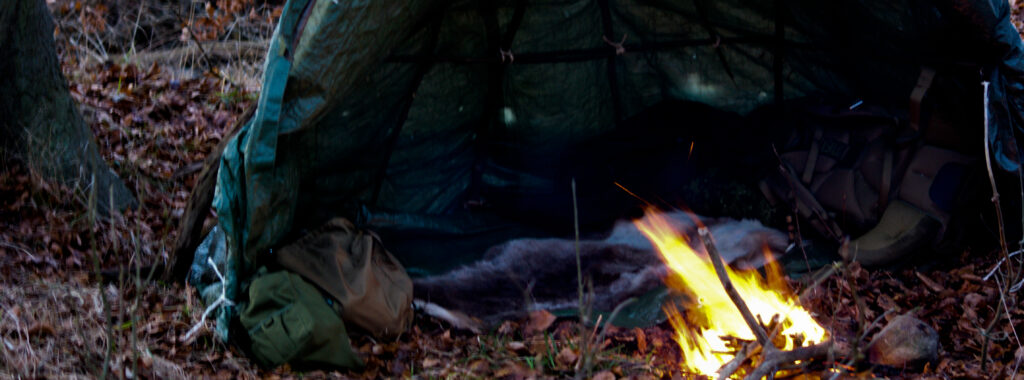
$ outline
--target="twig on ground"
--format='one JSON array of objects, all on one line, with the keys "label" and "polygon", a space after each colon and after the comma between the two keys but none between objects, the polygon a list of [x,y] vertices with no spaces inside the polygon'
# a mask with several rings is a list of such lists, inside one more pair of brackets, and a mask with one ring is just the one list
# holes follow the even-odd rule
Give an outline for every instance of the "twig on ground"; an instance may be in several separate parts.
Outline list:
[{"label": "twig on ground", "polygon": [[[868,326],[864,328],[859,336],[858,342],[867,338],[867,335],[888,315],[896,311],[894,309],[888,309],[874,320]],[[870,345],[865,348],[870,348]]]},{"label": "twig on ground", "polygon": [[[594,362],[593,358],[604,340],[609,327],[622,309],[636,301],[636,298],[629,298],[616,306],[609,315],[599,334],[597,334],[597,328],[601,323],[602,315],[599,315],[594,327],[594,331],[591,336],[592,341],[585,346],[581,344],[581,357],[579,363],[579,368],[578,373],[590,375]],[[583,347],[588,347],[588,351],[584,352],[582,350]]]},{"label": "twig on ground", "polygon": [[627,306],[633,303],[637,300],[634,296],[622,302],[614,308],[610,314],[601,331],[597,338],[597,342],[599,343],[604,340],[608,330],[608,328],[621,311],[623,309]]},{"label": "twig on ground", "polygon": [[1014,325],[1012,317],[1010,313],[1010,309],[1006,302],[1007,292],[1002,291],[1006,286],[1000,282],[997,276],[996,280],[998,285],[997,289],[1000,289],[1000,301],[1002,305],[1002,308],[1005,313],[1006,317],[1009,322],[1010,329],[1019,347],[1021,346],[1021,341]]},{"label": "twig on ground", "polygon": [[[202,61],[207,70],[209,70],[213,67],[211,61],[207,55],[206,52],[197,36],[193,32],[191,27],[188,27],[187,30],[189,35],[192,40],[196,45],[202,58]],[[187,22],[175,9],[171,9],[174,15],[182,25],[187,25],[191,26],[193,23]]]},{"label": "twig on ground", "polygon": [[578,285],[578,305],[580,312],[581,323],[586,317],[583,312],[583,304],[584,292],[582,274],[581,260],[579,243],[580,239],[577,198],[576,189],[576,183],[574,177],[571,181],[571,186],[573,205],[574,227],[575,236],[574,241],[574,250],[575,254]]},{"label": "twig on ground", "polygon": [[991,277],[997,273],[1003,263],[1007,261],[1007,259],[1011,258],[1020,254],[1024,251],[1020,249],[1010,253],[1007,257],[1000,258],[990,271],[982,278],[984,281],[988,281]]},{"label": "twig on ground", "polygon": [[798,302],[802,304],[818,286],[819,286],[834,275],[839,266],[838,262],[828,266],[826,270],[820,273],[816,279],[809,285],[805,288],[803,292],[798,296]]},{"label": "twig on ground", "polygon": [[11,318],[15,324],[15,332],[17,333],[19,341],[22,340],[24,341],[23,345],[24,345],[31,356],[35,357],[35,353],[31,346],[29,339],[29,335],[27,329],[23,329],[23,328],[17,315],[16,315],[9,309],[4,309],[5,312],[4,315]]},{"label": "twig on ground", "polygon": [[[868,310],[863,298],[858,294],[856,280],[850,269],[852,262],[848,261],[843,265],[842,272],[850,289],[850,294],[855,304],[857,313],[856,318],[858,328],[857,337],[863,336],[869,328],[865,318]],[[863,352],[859,338],[853,342],[854,345],[851,351],[851,359],[848,365],[855,365],[863,356]],[[845,250],[849,250],[849,238],[845,238],[840,249]],[[841,254],[842,257],[856,257],[856,251],[853,255],[845,254]]]},{"label": "twig on ground", "polygon": [[33,261],[38,260],[36,256],[32,255],[32,253],[24,246],[16,243],[10,242],[0,241],[0,247],[2,247],[16,250],[30,257]]},{"label": "twig on ground", "polygon": [[[1006,240],[1004,223],[1002,213],[1000,199],[994,175],[989,144],[989,113],[988,109],[989,101],[988,91],[990,82],[982,81],[983,90],[984,140],[984,149],[986,168],[993,194],[991,200],[995,208],[1000,246],[1000,251],[1002,258],[985,278],[987,279],[998,273],[1002,263],[1010,261],[1011,257]],[[1017,283],[1021,281],[1022,269],[1008,264],[1005,271],[1006,275],[1003,281],[999,281],[999,276],[995,276],[1001,302],[997,303],[996,311],[992,315],[991,319],[984,329],[979,332],[982,337],[981,366],[982,371],[987,369],[988,346],[991,340],[993,330],[997,322],[1001,320],[1004,310],[1009,317],[1009,313],[1005,307],[1006,303],[1004,299],[1012,293],[1010,289],[1015,287]],[[1015,300],[1011,300],[1010,304],[1015,304]]]},{"label": "twig on ground", "polygon": [[[992,190],[992,196],[991,200],[995,207],[998,231],[1000,242],[1000,248],[1004,259],[1008,259],[1009,251],[1006,240],[1002,213],[1001,209],[1000,196],[998,192],[991,161],[991,156],[989,144],[990,139],[989,132],[989,114],[988,109],[989,99],[988,94],[989,82],[983,80],[982,84],[983,88],[984,124],[984,148],[986,167]],[[1008,272],[1010,278],[1016,278],[1013,268],[1009,267]]]},{"label": "twig on ground", "polygon": [[221,293],[217,300],[208,306],[202,315],[200,321],[186,333],[182,340],[187,342],[191,339],[193,335],[204,325],[208,314],[221,305],[222,303],[229,306],[233,304],[231,300],[227,299],[226,292],[227,283],[211,258],[207,258],[207,263],[212,267],[221,284]]},{"label": "twig on ground", "polygon": [[575,379],[581,379],[585,377],[590,378],[589,365],[581,365],[579,364],[589,362],[589,348],[586,324],[588,321],[590,312],[589,308],[585,302],[584,295],[583,275],[582,271],[580,245],[580,234],[578,212],[578,205],[575,178],[571,178],[571,183],[574,229],[575,234],[574,242],[578,287],[578,301],[579,323],[580,325],[578,333],[579,341],[579,350],[582,356],[579,360],[576,370]]},{"label": "twig on ground", "polygon": [[419,299],[413,299],[413,306],[417,311],[421,311],[427,315],[441,320],[446,322],[455,328],[469,331],[475,334],[481,334],[483,331],[483,326],[480,321],[473,318],[463,313],[456,310],[449,310],[436,304]]}]

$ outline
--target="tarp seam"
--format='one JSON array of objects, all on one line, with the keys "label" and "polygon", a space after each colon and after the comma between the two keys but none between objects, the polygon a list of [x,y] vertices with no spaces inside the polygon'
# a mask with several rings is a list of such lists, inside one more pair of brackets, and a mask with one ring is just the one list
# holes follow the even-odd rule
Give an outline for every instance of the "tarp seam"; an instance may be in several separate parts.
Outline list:
[{"label": "tarp seam", "polygon": [[[653,42],[632,44],[628,43],[623,44],[626,54],[633,54],[668,51],[681,48],[705,46],[714,46],[717,42],[720,46],[748,44],[770,46],[776,43],[773,36],[761,36],[759,37],[723,37],[719,39],[684,39],[661,42]],[[577,62],[598,60],[616,57],[616,52],[614,48],[604,46],[596,48],[556,50],[539,52],[516,53],[515,64],[540,64]],[[388,63],[419,63],[424,62],[470,64],[508,64],[501,60],[500,56],[488,55],[475,57],[452,55],[398,54],[392,55],[384,60]],[[796,48],[813,49],[817,47],[806,43],[786,42],[787,48]]]}]

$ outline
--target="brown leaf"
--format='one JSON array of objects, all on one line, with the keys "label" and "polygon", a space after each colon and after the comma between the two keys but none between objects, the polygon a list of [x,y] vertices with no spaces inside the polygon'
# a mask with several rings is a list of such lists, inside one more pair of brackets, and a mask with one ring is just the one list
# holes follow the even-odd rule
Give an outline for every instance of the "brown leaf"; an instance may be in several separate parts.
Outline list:
[{"label": "brown leaf", "polygon": [[963,301],[964,305],[964,311],[963,318],[969,321],[977,321],[979,317],[976,310],[981,302],[985,299],[981,294],[975,293],[970,293],[965,296]]},{"label": "brown leaf", "polygon": [[914,274],[931,290],[937,293],[942,292],[944,288],[930,278],[919,272],[915,271]]},{"label": "brown leaf", "polygon": [[519,341],[512,341],[505,345],[506,349],[520,355],[529,353],[527,347],[523,342]]},{"label": "brown leaf", "polygon": [[592,377],[592,380],[616,380],[616,376],[610,371],[606,370],[604,371],[599,372]]},{"label": "brown leaf", "polygon": [[489,370],[490,366],[487,361],[482,359],[478,359],[469,364],[468,370],[474,374],[482,376],[486,374]]},{"label": "brown leaf", "polygon": [[535,377],[534,372],[517,363],[510,363],[500,369],[493,374],[492,378],[526,379]]},{"label": "brown leaf", "polygon": [[504,321],[500,326],[496,332],[500,335],[510,335],[518,330],[519,325],[515,322],[511,321]]},{"label": "brown leaf", "polygon": [[548,341],[545,337],[541,336],[530,337],[525,343],[527,345],[529,352],[536,353],[545,353],[553,351]]},{"label": "brown leaf", "polygon": [[56,336],[56,329],[52,325],[45,323],[37,323],[28,328],[27,333],[30,336]]},{"label": "brown leaf", "polygon": [[637,327],[633,329],[633,331],[636,337],[637,345],[638,350],[641,355],[646,354],[647,350],[647,342],[646,335],[642,329]]},{"label": "brown leaf", "polygon": [[524,335],[530,336],[548,329],[554,322],[557,318],[552,314],[545,310],[536,310],[529,313],[529,320],[524,330]]},{"label": "brown leaf", "polygon": [[641,374],[636,374],[632,375],[629,377],[630,379],[641,380],[654,380],[658,378],[653,375],[654,374],[644,373],[639,373]]},{"label": "brown leaf", "polygon": [[436,367],[439,363],[440,365],[440,360],[436,358],[427,358],[423,360],[421,364],[422,368],[431,368]]},{"label": "brown leaf", "polygon": [[568,347],[564,347],[559,353],[556,357],[556,361],[561,364],[567,367],[571,367],[575,364],[578,359],[578,355],[575,351]]}]

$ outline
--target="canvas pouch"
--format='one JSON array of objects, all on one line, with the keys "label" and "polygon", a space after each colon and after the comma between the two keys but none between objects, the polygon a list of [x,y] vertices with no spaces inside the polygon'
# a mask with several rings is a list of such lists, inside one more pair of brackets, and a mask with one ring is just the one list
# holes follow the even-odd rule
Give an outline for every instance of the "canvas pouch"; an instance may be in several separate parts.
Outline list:
[{"label": "canvas pouch", "polygon": [[248,288],[249,299],[239,316],[240,323],[247,331],[249,338],[245,345],[255,360],[261,365],[272,368],[288,362],[295,368],[352,368],[361,367],[363,363],[353,350],[343,321],[339,315],[340,308],[336,307],[336,303],[299,275],[285,271],[268,272],[263,267],[254,277]]},{"label": "canvas pouch", "polygon": [[340,304],[342,317],[346,322],[363,330],[378,338],[393,338],[406,331],[410,325],[413,317],[412,301],[413,297],[413,283],[404,268],[393,255],[384,248],[378,236],[368,231],[358,229],[348,219],[334,218],[301,238],[275,251],[276,260],[282,267],[301,276],[324,291]]}]

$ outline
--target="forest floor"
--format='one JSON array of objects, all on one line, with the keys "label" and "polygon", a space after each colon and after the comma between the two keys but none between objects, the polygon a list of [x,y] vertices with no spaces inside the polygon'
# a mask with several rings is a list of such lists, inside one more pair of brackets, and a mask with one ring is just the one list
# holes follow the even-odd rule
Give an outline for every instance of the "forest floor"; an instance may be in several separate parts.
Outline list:
[{"label": "forest floor", "polygon": [[[257,4],[254,0],[218,0],[214,3],[168,2],[47,0],[56,20],[58,49],[72,94],[92,127],[104,158],[138,196],[141,208],[108,218],[98,218],[88,211],[88,196],[41,180],[20,161],[1,162],[0,185],[0,378],[136,378],[371,378],[386,377],[487,378],[572,377],[582,356],[587,355],[595,378],[688,378],[679,368],[680,355],[668,323],[642,329],[608,329],[592,355],[579,351],[583,339],[594,339],[572,319],[556,319],[541,313],[529,319],[505,322],[501,328],[478,335],[455,330],[431,318],[417,316],[412,331],[389,343],[354,334],[353,345],[368,364],[364,370],[341,372],[296,372],[286,367],[262,370],[235,348],[218,342],[206,328],[187,341],[184,333],[199,322],[204,307],[190,286],[154,281],[152,272],[132,271],[111,274],[111,269],[164,262],[176,236],[175,230],[201,162],[258,94],[260,56],[281,8],[279,2]],[[996,281],[984,279],[999,257],[996,252],[965,252],[960,258],[927,269],[867,270],[852,264],[820,284],[805,304],[834,336],[852,337],[870,321],[911,312],[940,333],[940,360],[922,368],[844,367],[845,377],[1023,379],[1017,368],[1024,360],[1017,327],[1024,327],[1024,310],[1016,301],[999,315],[984,350],[985,330],[1004,295]],[[1015,4],[1014,21],[1021,28],[1023,6]],[[825,373],[825,367],[807,368],[812,377]]]}]

